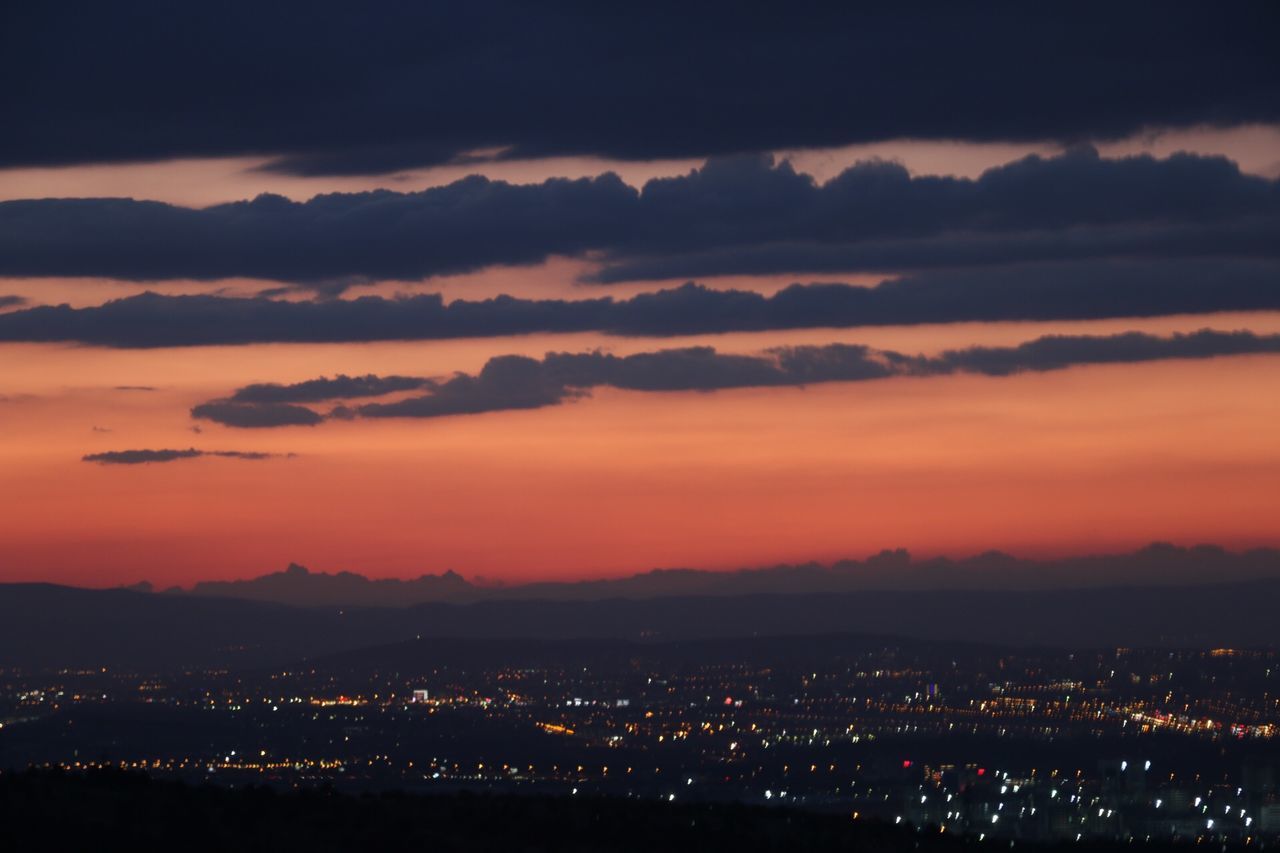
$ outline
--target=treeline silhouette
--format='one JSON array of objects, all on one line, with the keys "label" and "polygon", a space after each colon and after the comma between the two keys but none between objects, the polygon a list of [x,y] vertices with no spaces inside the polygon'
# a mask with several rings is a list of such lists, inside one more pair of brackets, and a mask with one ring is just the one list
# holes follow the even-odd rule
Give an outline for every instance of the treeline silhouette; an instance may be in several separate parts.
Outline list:
[{"label": "treeline silhouette", "polygon": [[[0,851],[113,849],[207,851],[333,851],[418,849],[436,851],[502,851],[506,853],[627,853],[645,851],[746,851],[857,851],[861,853],[960,853],[1008,849],[1008,841],[981,842],[948,834],[835,815],[739,804],[661,802],[654,800],[500,795],[468,793],[421,795],[399,792],[348,794],[326,787],[281,791],[266,787],[227,788],[153,779],[144,774],[112,770],[81,773],[31,770],[0,774]],[[1075,853],[1133,853],[1133,844],[1020,845],[1040,853],[1069,849]],[[1162,850],[1162,845],[1146,845],[1144,851]]]}]

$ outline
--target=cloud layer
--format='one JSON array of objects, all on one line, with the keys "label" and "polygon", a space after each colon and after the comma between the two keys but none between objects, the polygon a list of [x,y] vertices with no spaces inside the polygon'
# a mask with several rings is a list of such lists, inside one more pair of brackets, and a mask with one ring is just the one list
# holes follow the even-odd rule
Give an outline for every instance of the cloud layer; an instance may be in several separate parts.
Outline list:
[{"label": "cloud layer", "polygon": [[0,314],[0,342],[70,341],[117,347],[152,347],[289,342],[331,343],[394,340],[423,340],[524,334],[595,331],[628,336],[656,336],[823,327],[846,327],[975,321],[1092,319],[1225,311],[1280,310],[1280,260],[1190,261],[1153,263],[1114,261],[1020,265],[997,269],[927,271],[868,287],[839,284],[792,285],[772,296],[689,284],[623,299],[541,300],[510,297],[446,302],[436,293],[390,300],[378,297],[304,302],[210,296],[168,296],[149,293],[90,307],[40,306]]},{"label": "cloud layer", "polygon": [[984,9],[935,2],[908,9],[802,2],[785,8],[737,3],[602,5],[574,0],[532,6],[508,0],[360,8],[330,0],[263,5],[242,0],[215,4],[135,0],[107,5],[85,1],[9,9],[0,36],[0,76],[23,83],[6,93],[7,131],[0,140],[0,166],[268,153],[279,155],[273,169],[308,174],[376,173],[473,157],[483,148],[516,158],[581,153],[638,159],[833,145],[877,139],[1071,139],[1108,137],[1158,126],[1276,121],[1278,12],[1268,2],[1231,2],[1209,9],[1198,3],[1006,5]]},{"label": "cloud layer", "polygon": [[536,264],[554,255],[591,256],[604,262],[597,281],[777,270],[897,270],[1096,258],[1277,257],[1280,234],[1280,182],[1242,174],[1228,159],[1187,155],[1104,159],[1088,148],[1051,158],[1030,157],[988,171],[977,179],[910,175],[900,164],[861,162],[823,185],[766,156],[716,159],[682,177],[655,179],[638,192],[613,175],[519,186],[476,176],[412,194],[384,191],[322,195],[302,203],[271,195],[197,210],[133,199],[43,199],[0,202],[0,276],[93,276],[133,280],[254,278],[306,284],[330,290],[365,280],[413,280],[504,265]]},{"label": "cloud layer", "polygon": [[[311,415],[309,420],[282,420],[277,415],[281,402],[243,403],[216,401],[193,408],[191,416],[233,427],[270,427],[301,423],[314,424],[328,418],[429,418],[551,406],[588,395],[592,388],[605,386],[634,391],[709,391],[746,387],[802,386],[815,383],[864,381],[899,376],[933,376],[964,373],[998,376],[1063,369],[1070,366],[1239,355],[1280,353],[1280,335],[1204,330],[1164,337],[1133,332],[1109,336],[1045,336],[1014,347],[976,347],[946,351],[936,356],[913,356],[849,344],[774,348],[758,355],[724,354],[710,347],[695,347],[619,356],[607,353],[548,353],[542,360],[512,355],[491,358],[477,375],[460,373],[444,380],[419,379],[430,392],[393,401],[336,406],[326,415],[307,407],[287,404]],[[324,399],[310,389],[331,388],[329,399],[342,399],[343,381],[320,379],[293,386],[273,386],[275,398],[287,398],[297,389],[307,389],[313,401]],[[361,387],[377,386],[372,380]]]}]

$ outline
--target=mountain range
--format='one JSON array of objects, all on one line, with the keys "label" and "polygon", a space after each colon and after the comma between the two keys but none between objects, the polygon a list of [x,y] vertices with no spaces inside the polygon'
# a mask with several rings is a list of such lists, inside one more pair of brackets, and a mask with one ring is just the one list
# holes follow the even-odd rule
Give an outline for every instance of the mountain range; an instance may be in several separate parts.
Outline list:
[{"label": "mountain range", "polygon": [[833,593],[710,595],[588,600],[504,599],[461,603],[433,602],[404,607],[303,607],[209,596],[147,594],[129,590],[88,590],[41,584],[0,585],[0,667],[26,670],[111,667],[143,672],[181,668],[236,668],[284,665],[350,651],[411,641],[501,640],[513,651],[529,640],[626,640],[639,642],[857,634],[941,642],[1080,648],[1143,646],[1206,648],[1280,646],[1280,579],[1184,586],[1123,586],[1057,590],[875,590]]},{"label": "mountain range", "polygon": [[[194,597],[236,598],[306,607],[331,606],[404,607],[433,602],[461,603],[516,600],[590,601],[613,598],[644,599],[678,596],[788,595],[868,591],[949,590],[1041,590],[1097,588],[1111,586],[1174,586],[1280,578],[1280,550],[1268,548],[1234,553],[1212,544],[1186,548],[1157,542],[1133,553],[1040,560],[1023,559],[994,551],[963,559],[938,558],[915,561],[906,550],[885,551],[864,560],[843,560],[827,566],[811,563],[732,571],[661,569],[622,578],[569,582],[544,582],[515,585],[474,584],[452,570],[411,579],[372,579],[352,572],[322,573],[294,564],[281,571],[246,580],[197,582],[188,592],[175,587],[165,593]],[[135,587],[148,592],[150,585]]]}]

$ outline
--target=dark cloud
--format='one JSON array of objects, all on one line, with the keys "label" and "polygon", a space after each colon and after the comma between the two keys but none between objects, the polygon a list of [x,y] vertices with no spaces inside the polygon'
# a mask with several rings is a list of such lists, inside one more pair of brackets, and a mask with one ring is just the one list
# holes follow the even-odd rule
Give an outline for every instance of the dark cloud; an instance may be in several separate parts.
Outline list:
[{"label": "dark cloud", "polygon": [[6,131],[0,139],[0,166],[273,153],[280,171],[315,174],[371,173],[475,158],[477,149],[501,149],[503,157],[590,154],[636,159],[831,145],[878,139],[1075,139],[1132,133],[1152,126],[1235,123],[1279,120],[1276,6],[1263,0],[1214,4],[1175,2],[965,5],[937,2],[908,8],[805,2],[785,7],[737,2],[602,4],[573,0],[529,5],[508,0],[359,7],[333,1],[170,3],[153,0],[103,4],[85,1],[7,7],[0,33],[0,77],[20,82],[5,93]]},{"label": "dark cloud", "polygon": [[24,297],[17,295],[0,295],[0,309],[15,307],[27,304],[28,300]]},{"label": "dark cloud", "polygon": [[492,411],[538,408],[559,403],[583,393],[568,387],[562,377],[547,369],[543,362],[520,356],[509,355],[491,358],[476,376],[460,374],[438,385],[430,394],[389,403],[369,403],[351,408],[342,407],[334,411],[336,417],[433,417],[461,414],[475,414]]},{"label": "dark cloud", "polygon": [[114,390],[121,391],[152,392],[156,390],[155,386],[137,385],[120,385],[114,386]]},{"label": "dark cloud", "polygon": [[269,383],[248,385],[239,389],[228,399],[232,402],[263,403],[301,403],[340,399],[379,396],[400,391],[416,390],[430,384],[430,380],[415,377],[395,376],[380,377],[372,374],[363,376],[353,376],[339,375],[332,378],[320,378],[287,385]]},{"label": "dark cloud", "polygon": [[254,403],[232,402],[228,400],[218,400],[198,405],[191,410],[191,416],[200,419],[212,420],[228,426],[247,428],[294,426],[314,426],[324,419],[318,414],[307,407],[285,403]]},{"label": "dark cloud", "polygon": [[788,269],[905,270],[928,267],[1094,258],[1278,257],[1280,247],[1280,182],[1243,174],[1225,158],[1185,155],[1105,159],[1089,148],[1050,158],[1030,157],[986,172],[977,179],[910,175],[900,164],[862,162],[823,185],[766,156],[714,160],[684,176],[653,180],[638,192],[613,175],[518,186],[476,176],[412,194],[387,191],[324,195],[298,203],[274,195],[197,210],[131,199],[47,199],[0,202],[0,276],[97,276],[132,280],[258,278],[306,284],[330,295],[362,280],[417,280],[500,265],[534,264],[554,255],[589,256],[604,262],[599,281]]},{"label": "dark cloud", "polygon": [[959,232],[914,239],[876,239],[855,244],[777,243],[667,254],[609,262],[583,276],[588,283],[606,284],[733,275],[774,275],[795,273],[900,272],[1025,265],[1112,259],[1143,260],[1154,265],[1173,259],[1230,263],[1232,259],[1265,259],[1277,257],[1280,220],[1265,218],[1219,224],[1145,224],[1129,226],[1093,226],[999,234]]},{"label": "dark cloud", "polygon": [[1259,335],[1246,331],[1223,332],[1206,329],[1191,333],[1161,337],[1135,332],[1106,336],[1045,336],[1014,347],[975,347],[948,351],[936,357],[912,360],[909,370],[929,374],[969,372],[1000,376],[1023,372],[1056,370],[1078,365],[1117,363],[1134,363],[1170,359],[1195,359],[1235,355],[1280,353],[1280,335]]},{"label": "dark cloud", "polygon": [[795,284],[769,297],[749,291],[719,290],[691,284],[621,299],[533,300],[510,297],[447,303],[436,293],[391,300],[376,297],[295,303],[257,298],[144,294],[91,307],[41,306],[0,315],[0,341],[70,341],[118,347],[154,347],[273,342],[342,342],[437,339],[593,331],[632,336],[658,336],[823,327],[846,327],[975,321],[1091,319],[1209,312],[1280,309],[1280,262],[1261,260],[1219,261],[1191,260],[1161,263],[1118,261],[1020,265],[1008,268],[928,271],[869,287],[840,284]]},{"label": "dark cloud", "polygon": [[174,449],[138,449],[118,451],[109,451],[82,456],[82,461],[114,465],[127,465],[170,462],[179,460],[206,457],[217,457],[247,460],[262,460],[279,457],[281,454],[241,451],[208,451],[189,448],[184,450]]},{"label": "dark cloud", "polygon": [[[588,395],[592,388],[605,386],[636,391],[709,391],[746,387],[802,386],[815,383],[864,381],[899,376],[935,376],[965,372],[997,376],[1062,369],[1073,366],[1254,354],[1280,354],[1280,335],[1257,335],[1248,331],[1224,332],[1208,330],[1162,337],[1134,332],[1108,336],[1046,336],[1013,347],[975,347],[947,351],[937,356],[916,356],[846,344],[774,348],[758,355],[724,354],[710,347],[693,347],[621,356],[601,352],[548,354],[541,360],[511,354],[490,359],[477,375],[458,374],[444,382],[422,382],[431,388],[429,393],[400,400],[336,407],[328,418],[428,418],[552,406]],[[228,411],[217,402],[193,409],[193,415],[237,427],[275,426],[271,410],[280,404],[237,404]],[[326,416],[295,405],[317,423]],[[260,423],[255,418],[254,409],[262,408]]]},{"label": "dark cloud", "polygon": [[626,232],[636,213],[637,192],[612,174],[592,179],[554,179],[538,185],[514,185],[473,176],[447,186],[411,193],[384,191],[322,195],[301,203],[273,195],[197,210],[160,203],[125,199],[47,199],[0,202],[0,276],[103,276],[131,280],[214,279],[244,276],[314,285],[330,291],[371,279],[420,279],[428,276],[469,271],[495,264],[533,264],[553,254],[576,255],[608,244]]},{"label": "dark cloud", "polygon": [[253,428],[292,426],[313,426],[322,422],[323,416],[300,403],[379,396],[401,391],[422,389],[436,384],[429,379],[398,376],[338,376],[331,378],[324,377],[289,385],[270,383],[252,384],[236,390],[230,397],[201,404],[191,410],[192,417],[216,422],[230,427]]},{"label": "dark cloud", "polygon": [[761,356],[724,354],[711,347],[694,347],[637,354],[623,357],[602,353],[573,354],[553,353],[546,356],[543,363],[549,374],[565,385],[579,387],[606,385],[624,389],[649,391],[710,390],[778,385],[794,385],[828,381],[849,381],[887,377],[892,374],[897,355],[879,353],[858,345],[833,344],[821,347],[790,347],[774,349]]}]

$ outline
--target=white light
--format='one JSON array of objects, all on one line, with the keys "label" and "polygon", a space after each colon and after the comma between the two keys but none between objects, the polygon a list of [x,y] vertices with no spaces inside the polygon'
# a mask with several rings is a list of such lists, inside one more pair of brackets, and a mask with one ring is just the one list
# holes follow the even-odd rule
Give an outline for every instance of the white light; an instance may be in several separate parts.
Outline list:
[{"label": "white light", "polygon": [[1160,808],[1162,804],[1162,800],[1158,798],[1155,802],[1155,808]]},{"label": "white light", "polygon": [[1122,761],[1120,767],[1121,772],[1123,772],[1127,770],[1127,761]]},{"label": "white light", "polygon": [[1147,760],[1144,765],[1144,771],[1149,771],[1151,767],[1151,761]]},{"label": "white light", "polygon": [[1211,830],[1214,826],[1214,820],[1212,819],[1208,819],[1206,824],[1206,828]]}]

